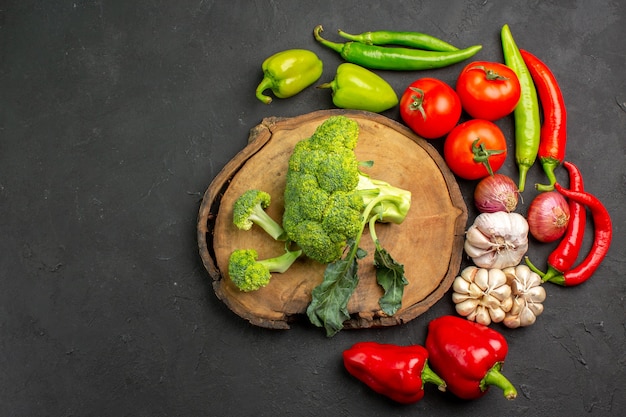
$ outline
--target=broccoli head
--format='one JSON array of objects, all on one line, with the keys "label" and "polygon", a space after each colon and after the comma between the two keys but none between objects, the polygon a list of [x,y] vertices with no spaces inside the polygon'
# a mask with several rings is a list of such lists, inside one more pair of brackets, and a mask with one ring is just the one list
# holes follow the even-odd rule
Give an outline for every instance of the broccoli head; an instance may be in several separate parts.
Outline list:
[{"label": "broccoli head", "polygon": [[254,291],[266,286],[270,281],[272,273],[285,273],[302,253],[302,250],[286,250],[285,253],[277,257],[259,260],[257,251],[253,249],[237,249],[231,253],[229,260],[228,269],[229,275],[231,279],[240,290],[246,292]]},{"label": "broccoli head", "polygon": [[286,234],[282,226],[270,217],[265,210],[271,204],[271,196],[266,192],[260,190],[252,189],[242,194],[235,202],[233,208],[233,222],[238,229],[245,230],[250,230],[255,223],[276,240],[286,240]]},{"label": "broccoli head", "polygon": [[322,263],[329,263],[339,258],[349,238],[353,237],[361,227],[361,212],[363,208],[363,202],[356,192],[359,179],[358,161],[353,150],[358,140],[358,126],[355,121],[344,116],[333,116],[322,123],[310,137],[301,141],[295,146],[289,161],[285,192],[285,210],[283,216],[283,226],[289,239],[297,243],[308,257]]},{"label": "broccoli head", "polygon": [[372,179],[359,172],[359,163],[354,152],[358,139],[359,130],[357,122],[347,117],[339,115],[330,117],[321,124],[311,136],[297,143],[289,160],[284,198],[285,206],[283,217],[283,226],[288,238],[299,245],[308,257],[322,263],[330,263],[340,258],[349,240],[355,238],[372,217],[376,217],[376,221],[399,223],[403,221],[410,207],[411,193],[379,180]]}]

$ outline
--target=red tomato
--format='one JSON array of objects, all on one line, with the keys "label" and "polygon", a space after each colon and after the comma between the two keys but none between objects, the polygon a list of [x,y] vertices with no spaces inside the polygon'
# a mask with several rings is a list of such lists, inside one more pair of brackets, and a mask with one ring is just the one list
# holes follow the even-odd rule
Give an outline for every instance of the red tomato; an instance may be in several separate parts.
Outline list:
[{"label": "red tomato", "polygon": [[452,171],[459,177],[470,180],[483,178],[490,174],[489,166],[492,174],[499,170],[504,163],[507,155],[507,148],[505,136],[499,127],[490,121],[479,119],[473,119],[456,126],[448,135],[444,144],[444,159]]},{"label": "red tomato", "polygon": [[457,80],[456,91],[466,112],[474,118],[493,121],[501,118],[511,113],[518,103],[520,96],[520,85],[518,77],[512,69],[502,63],[478,61],[469,64],[462,71]]},{"label": "red tomato", "polygon": [[453,129],[458,122],[462,111],[461,102],[455,91],[445,82],[432,78],[423,78],[415,81],[407,87],[400,101],[400,114],[404,122],[417,134],[427,139],[433,139],[442,137]]}]

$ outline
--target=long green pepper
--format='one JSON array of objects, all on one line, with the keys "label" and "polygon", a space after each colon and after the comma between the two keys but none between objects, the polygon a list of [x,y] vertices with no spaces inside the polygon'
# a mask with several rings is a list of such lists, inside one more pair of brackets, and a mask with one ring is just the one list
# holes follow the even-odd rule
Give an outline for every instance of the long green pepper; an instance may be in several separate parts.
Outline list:
[{"label": "long green pepper", "polygon": [[540,131],[541,127],[538,98],[535,86],[531,75],[512,36],[509,26],[505,24],[501,31],[501,37],[505,64],[511,68],[516,74],[520,83],[521,94],[520,99],[514,111],[515,133],[515,156],[519,171],[519,177],[518,188],[519,192],[523,192],[528,171],[536,160],[540,142]]},{"label": "long green pepper", "polygon": [[374,31],[364,32],[360,34],[350,34],[338,29],[338,34],[342,37],[349,40],[372,45],[399,45],[413,48],[433,51],[450,52],[459,50],[459,48],[431,35],[419,32],[403,31]]},{"label": "long green pepper", "polygon": [[318,42],[340,54],[342,58],[349,62],[371,69],[403,71],[425,70],[445,67],[465,60],[473,56],[482,49],[482,45],[476,45],[450,52],[432,51],[402,47],[389,47],[373,45],[352,41],[344,43],[337,43],[329,41],[321,37],[322,25],[314,27],[314,37]]}]

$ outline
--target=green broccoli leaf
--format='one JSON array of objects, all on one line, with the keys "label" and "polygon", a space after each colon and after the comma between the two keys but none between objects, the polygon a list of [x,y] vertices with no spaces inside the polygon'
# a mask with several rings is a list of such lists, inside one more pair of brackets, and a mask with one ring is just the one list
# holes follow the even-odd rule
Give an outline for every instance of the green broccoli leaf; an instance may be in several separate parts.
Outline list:
[{"label": "green broccoli leaf", "polygon": [[408,282],[404,274],[404,266],[396,261],[384,248],[377,244],[374,256],[374,264],[376,268],[377,283],[383,288],[384,294],[379,300],[379,304],[381,308],[387,315],[392,316],[401,308],[404,289]]},{"label": "green broccoli leaf", "polygon": [[[312,290],[312,300],[307,309],[307,314],[311,323],[317,326],[325,328],[327,337],[331,337],[343,329],[343,324],[350,316],[346,306],[358,283],[358,259],[364,256],[365,252],[352,246],[348,256],[328,264],[325,270],[323,282]],[[350,245],[355,245],[355,242],[350,242]]]}]

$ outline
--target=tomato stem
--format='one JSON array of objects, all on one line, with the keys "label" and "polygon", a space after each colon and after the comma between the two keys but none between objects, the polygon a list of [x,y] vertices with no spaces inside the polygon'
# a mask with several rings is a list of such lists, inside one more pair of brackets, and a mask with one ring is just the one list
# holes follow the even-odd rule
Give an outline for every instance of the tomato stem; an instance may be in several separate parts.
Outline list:
[{"label": "tomato stem", "polygon": [[416,95],[411,95],[412,103],[411,101],[410,108],[412,110],[418,110],[422,117],[425,121],[427,117],[423,106],[423,101],[425,96],[424,91],[418,88],[414,87],[410,87],[410,90],[416,93]]},{"label": "tomato stem", "polygon": [[495,175],[490,164],[489,159],[492,155],[502,154],[505,150],[494,150],[486,149],[485,144],[480,142],[480,138],[478,138],[473,141],[472,146],[473,160],[477,163],[482,163],[485,167],[490,175]]},{"label": "tomato stem", "polygon": [[507,80],[510,78],[501,75],[499,74],[495,71],[491,69],[488,69],[484,66],[480,65],[478,66],[473,66],[469,69],[475,69],[483,71],[485,74],[486,80],[490,81],[499,80]]}]

